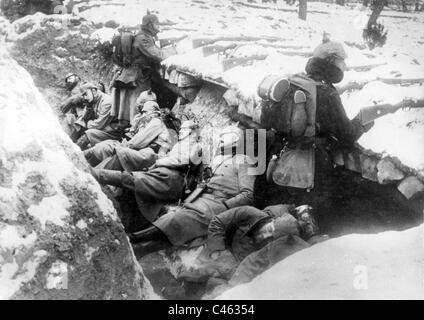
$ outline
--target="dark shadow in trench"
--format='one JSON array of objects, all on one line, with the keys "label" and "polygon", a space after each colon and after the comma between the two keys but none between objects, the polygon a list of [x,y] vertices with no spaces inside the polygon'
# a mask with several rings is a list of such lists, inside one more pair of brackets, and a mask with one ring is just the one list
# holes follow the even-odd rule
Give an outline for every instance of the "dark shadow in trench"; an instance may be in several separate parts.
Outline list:
[{"label": "dark shadow in trench", "polygon": [[[265,174],[256,178],[255,187],[255,201],[258,208],[281,203],[292,203],[296,205],[309,204],[313,206],[321,233],[336,237],[353,233],[376,233],[391,230],[402,230],[416,226],[423,222],[424,192],[420,193],[408,200],[398,191],[395,184],[382,185],[362,178],[361,174],[347,170],[342,167],[335,167],[325,173],[316,172],[320,179],[326,181],[326,186],[318,185],[309,193],[297,190],[289,190],[266,182]],[[173,277],[162,253],[152,253],[139,260],[145,274],[150,281],[156,293],[167,299],[200,299],[207,291],[204,285],[182,283]],[[121,218],[127,233],[139,230],[149,224],[138,212],[136,201],[132,192],[126,191],[117,200],[120,204]],[[159,104],[163,107],[172,108],[177,97],[174,92],[164,87],[159,83],[153,83],[153,90],[158,95]],[[172,257],[172,251],[165,253],[167,257]]]}]

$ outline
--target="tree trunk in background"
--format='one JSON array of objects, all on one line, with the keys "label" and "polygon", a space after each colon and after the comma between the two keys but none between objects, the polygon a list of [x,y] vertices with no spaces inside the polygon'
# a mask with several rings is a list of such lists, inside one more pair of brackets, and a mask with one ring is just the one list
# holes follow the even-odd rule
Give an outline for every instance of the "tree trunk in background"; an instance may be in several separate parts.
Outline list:
[{"label": "tree trunk in background", "polygon": [[336,4],[343,6],[345,5],[345,0],[336,0]]},{"label": "tree trunk in background", "polygon": [[303,20],[306,20],[307,14],[307,0],[299,0],[299,10],[298,17]]},{"label": "tree trunk in background", "polygon": [[407,3],[406,5],[406,0],[401,0],[402,10],[405,12],[409,11],[408,10]]},{"label": "tree trunk in background", "polygon": [[372,8],[372,13],[368,21],[367,26],[369,29],[374,25],[375,25],[379,16],[383,10],[385,5],[386,5],[386,0],[374,0],[374,1],[371,8]]}]

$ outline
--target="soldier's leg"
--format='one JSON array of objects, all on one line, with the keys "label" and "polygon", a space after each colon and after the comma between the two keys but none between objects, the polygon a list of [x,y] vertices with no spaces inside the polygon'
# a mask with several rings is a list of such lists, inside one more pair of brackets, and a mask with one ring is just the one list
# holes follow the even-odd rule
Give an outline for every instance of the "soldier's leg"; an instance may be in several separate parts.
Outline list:
[{"label": "soldier's leg", "polygon": [[91,172],[94,177],[99,183],[104,184],[110,185],[118,187],[122,187],[134,190],[135,187],[134,178],[132,174],[126,172],[114,171],[116,170],[97,169],[91,168]]},{"label": "soldier's leg", "polygon": [[77,141],[76,143],[80,148],[83,151],[90,147],[90,141],[86,135],[84,133]]},{"label": "soldier's leg", "polygon": [[169,242],[168,239],[163,233],[160,229],[154,226],[151,226],[143,230],[131,233],[128,235],[131,243],[138,243],[152,241],[152,240],[159,241],[165,241]]},{"label": "soldier's leg", "polygon": [[107,140],[99,143],[93,147],[92,147],[88,149],[83,152],[86,159],[92,167],[96,167],[98,165],[105,159],[112,156],[113,155],[115,151],[115,146],[120,143],[114,140]]},{"label": "soldier's leg", "polygon": [[157,241],[153,240],[147,242],[141,243],[134,246],[134,252],[136,256],[137,260],[148,254],[151,253],[171,247],[171,245],[169,242]]}]

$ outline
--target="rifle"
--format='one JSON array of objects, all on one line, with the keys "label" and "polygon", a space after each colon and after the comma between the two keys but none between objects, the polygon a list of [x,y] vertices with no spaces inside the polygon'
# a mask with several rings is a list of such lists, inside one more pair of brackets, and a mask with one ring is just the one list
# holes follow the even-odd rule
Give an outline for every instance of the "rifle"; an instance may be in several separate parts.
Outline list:
[{"label": "rifle", "polygon": [[412,100],[414,99],[406,99],[396,104],[383,104],[365,107],[360,109],[359,118],[363,126],[372,122],[376,119],[390,113],[393,113],[400,109],[411,108],[424,108],[424,99]]},{"label": "rifle", "polygon": [[160,47],[163,48],[172,45],[174,45],[180,41],[188,37],[187,35],[182,35],[184,36],[168,38],[159,39]]}]

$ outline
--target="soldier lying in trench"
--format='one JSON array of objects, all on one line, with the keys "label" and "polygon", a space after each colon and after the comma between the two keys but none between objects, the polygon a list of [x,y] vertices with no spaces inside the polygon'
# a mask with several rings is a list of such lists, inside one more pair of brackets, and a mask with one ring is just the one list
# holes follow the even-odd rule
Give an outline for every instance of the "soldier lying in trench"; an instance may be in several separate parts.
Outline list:
[{"label": "soldier lying in trench", "polygon": [[192,168],[200,165],[202,160],[202,149],[199,142],[200,138],[198,125],[192,121],[185,121],[181,126],[178,143],[172,148],[168,155],[159,159],[146,171],[137,171],[131,172],[92,168],[92,174],[100,183],[134,190],[140,213],[150,222],[154,221],[164,203],[170,203],[178,201],[183,195],[186,177],[188,173]]},{"label": "soldier lying in trench", "polygon": [[197,238],[206,236],[209,224],[212,218],[218,214],[232,208],[253,203],[253,187],[256,176],[249,173],[249,167],[253,166],[252,160],[244,154],[237,154],[237,146],[243,139],[243,131],[235,126],[229,126],[223,130],[220,136],[221,139],[217,154],[214,158],[211,165],[211,176],[208,181],[199,191],[195,197],[191,197],[176,211],[165,214],[153,222],[153,226],[130,235],[131,242],[136,244],[135,249],[136,255],[140,257],[152,252],[173,246],[175,247],[182,246]]},{"label": "soldier lying in trench", "polygon": [[99,169],[122,170],[129,172],[142,170],[151,166],[155,163],[157,159],[165,156],[176,143],[176,132],[172,133],[166,126],[161,118],[159,105],[154,101],[150,101],[157,98],[154,95],[143,92],[139,97],[137,103],[138,103],[139,113],[134,119],[133,125],[128,134],[128,140],[125,139],[121,142],[114,140],[107,140],[99,143],[93,147],[84,151],[85,156],[90,165]]},{"label": "soldier lying in trench", "polygon": [[205,282],[209,280],[209,286],[220,283],[225,283],[231,278],[232,284],[245,282],[249,281],[277,262],[297,251],[307,247],[311,244],[328,238],[323,235],[318,235],[318,228],[311,213],[312,207],[305,205],[297,207],[293,205],[276,205],[260,210],[251,206],[242,206],[228,210],[214,217],[209,224],[207,244],[196,260],[195,268],[181,272],[178,278],[191,282]]}]

